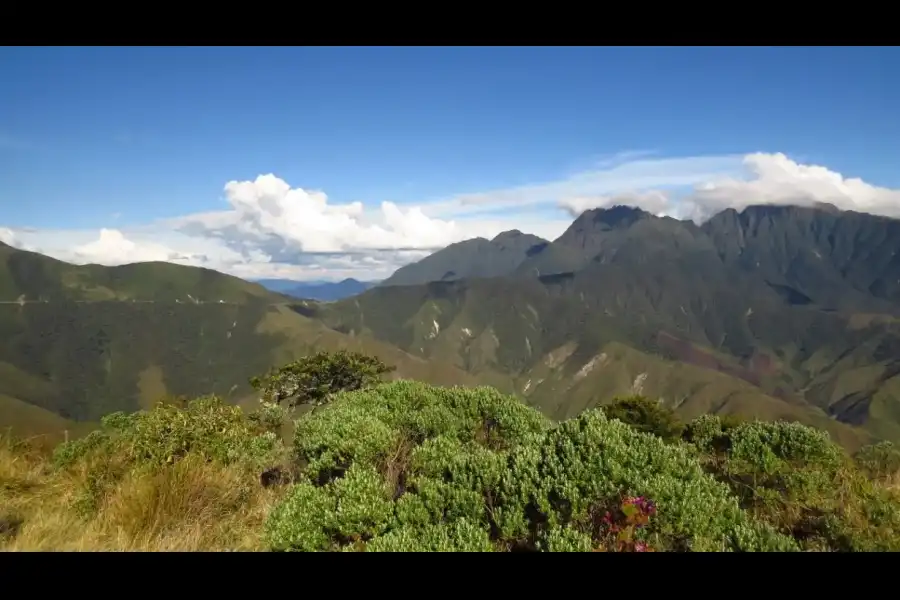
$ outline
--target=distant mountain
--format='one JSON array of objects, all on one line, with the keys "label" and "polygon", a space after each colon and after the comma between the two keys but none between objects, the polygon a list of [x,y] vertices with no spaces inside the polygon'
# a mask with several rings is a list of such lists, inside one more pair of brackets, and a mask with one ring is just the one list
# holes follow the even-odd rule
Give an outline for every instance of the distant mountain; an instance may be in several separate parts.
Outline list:
[{"label": "distant mountain", "polygon": [[279,293],[285,293],[289,290],[301,285],[317,285],[324,284],[329,282],[325,280],[319,280],[299,281],[288,279],[250,279],[251,282],[260,284],[269,290]]},{"label": "distant mountain", "polygon": [[476,238],[453,244],[417,262],[400,268],[390,277],[381,283],[381,286],[415,285],[435,281],[449,281],[466,278],[484,278],[508,275],[515,271],[518,266],[530,256],[541,251],[549,242],[536,236],[512,230],[500,234],[491,240]]},{"label": "distant mountain", "polygon": [[296,298],[329,301],[337,300],[354,296],[378,284],[378,281],[360,281],[349,277],[339,282],[321,281],[298,281],[278,279],[270,279],[256,280],[268,289]]},{"label": "distant mountain", "polygon": [[77,266],[0,244],[0,432],[10,425],[19,432],[38,433],[71,422],[94,422],[109,412],[147,407],[165,394],[192,396],[213,393],[237,400],[249,397],[248,378],[314,350],[345,348],[371,353],[398,367],[398,375],[447,384],[478,381],[472,375],[439,361],[421,361],[390,345],[365,336],[348,337],[302,315],[303,302],[267,290],[261,285],[206,269],[163,263],[141,263],[115,267]]},{"label": "distant mountain", "polygon": [[356,348],[398,365],[398,374],[436,383],[483,383],[514,392],[553,418],[567,418],[620,394],[642,393],[659,399],[688,418],[705,412],[794,419],[827,429],[849,448],[873,438],[900,439],[900,221],[828,207],[753,206],[741,211],[723,211],[701,226],[624,207],[586,211],[553,243],[517,232],[455,244],[398,271],[392,278],[351,298],[330,302],[302,301],[214,271],[156,262],[118,267],[75,266],[0,244],[0,426],[27,421],[49,426],[70,420],[90,422],[113,410],[134,410],[165,393],[194,394],[213,392],[239,399],[248,396],[247,377],[316,349]]},{"label": "distant mountain", "polygon": [[189,267],[163,262],[136,263],[113,267],[94,265],[72,265],[37,253],[20,250],[0,243],[0,302],[21,301],[57,301],[61,300],[80,301],[127,300],[185,302],[211,302],[242,303],[251,300],[285,301],[284,298],[270,292],[260,285],[204,268]]},{"label": "distant mountain", "polygon": [[726,210],[705,223],[702,228],[714,243],[723,261],[744,273],[753,273],[762,278],[793,304],[813,303],[825,309],[900,315],[900,221],[851,211],[842,212],[829,205],[813,208],[786,206],[753,206],[741,212]]},{"label": "distant mountain", "polygon": [[[340,332],[372,335],[423,357],[450,361],[474,374],[489,369],[513,377],[519,393],[554,417],[565,418],[618,394],[640,391],[655,396],[688,415],[710,412],[733,412],[766,417],[787,416],[828,428],[848,443],[860,442],[857,424],[876,437],[900,439],[900,221],[827,207],[753,206],[741,211],[724,211],[701,226],[624,207],[586,211],[560,238],[529,253],[508,276],[446,281],[403,287],[377,287],[349,301],[316,308],[313,315]],[[406,268],[426,274],[425,262],[437,256],[463,256],[456,244]]]},{"label": "distant mountain", "polygon": [[680,254],[692,254],[705,251],[710,253],[714,249],[698,227],[691,222],[665,218],[659,218],[639,209],[623,206],[618,206],[608,209],[597,209],[586,211],[557,239],[539,252],[533,254],[515,270],[518,275],[537,276],[573,272],[588,266],[594,260],[606,263],[627,261],[638,262],[650,259],[658,254],[669,254],[674,251]]}]

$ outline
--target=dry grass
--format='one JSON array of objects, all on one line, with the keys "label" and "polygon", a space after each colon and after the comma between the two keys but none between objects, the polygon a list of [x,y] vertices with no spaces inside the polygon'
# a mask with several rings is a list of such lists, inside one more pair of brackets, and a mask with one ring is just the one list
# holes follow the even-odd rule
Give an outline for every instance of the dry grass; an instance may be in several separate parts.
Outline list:
[{"label": "dry grass", "polygon": [[[172,465],[160,468],[128,471],[112,485],[104,485],[103,475],[116,471],[108,464],[85,464],[69,471],[51,470],[47,453],[26,443],[0,439],[0,549],[9,551],[74,550],[97,551],[185,551],[264,550],[261,537],[264,520],[282,492],[279,488],[262,488],[256,473],[243,466],[221,466],[190,455]],[[94,500],[89,510],[84,509],[86,496]]]}]

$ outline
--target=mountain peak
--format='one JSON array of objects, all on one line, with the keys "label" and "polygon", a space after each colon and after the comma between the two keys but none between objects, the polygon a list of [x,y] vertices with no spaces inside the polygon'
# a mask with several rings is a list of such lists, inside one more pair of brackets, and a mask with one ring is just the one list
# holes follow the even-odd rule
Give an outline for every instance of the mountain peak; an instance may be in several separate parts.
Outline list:
[{"label": "mountain peak", "polygon": [[608,208],[598,208],[585,211],[575,222],[583,225],[588,223],[605,225],[609,228],[626,228],[638,221],[653,216],[640,208],[624,205],[616,205]]},{"label": "mountain peak", "polygon": [[490,241],[494,242],[503,241],[518,238],[524,235],[521,231],[517,229],[502,232],[496,236]]},{"label": "mountain peak", "polygon": [[815,209],[834,214],[839,214],[842,212],[840,208],[833,204],[825,202],[816,202],[812,205]]}]

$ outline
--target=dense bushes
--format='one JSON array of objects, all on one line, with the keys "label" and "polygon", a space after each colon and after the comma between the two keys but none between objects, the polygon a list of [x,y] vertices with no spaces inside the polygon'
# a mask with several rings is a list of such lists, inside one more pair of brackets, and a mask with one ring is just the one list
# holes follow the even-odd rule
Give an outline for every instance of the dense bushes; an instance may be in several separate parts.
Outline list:
[{"label": "dense bushes", "polygon": [[[779,422],[773,423],[751,422],[724,427],[719,417],[706,415],[689,424],[687,437],[698,452],[698,459],[705,469],[729,487],[747,512],[793,537],[805,548],[815,550],[866,551],[875,550],[900,550],[900,504],[894,491],[871,480],[825,433],[796,423]],[[880,455],[884,448],[872,450],[863,449],[862,456]]]},{"label": "dense bushes", "polygon": [[861,448],[854,457],[862,470],[872,478],[881,479],[890,479],[900,474],[900,451],[890,442],[884,441]]},{"label": "dense bushes", "polygon": [[[166,510],[180,512],[166,517],[177,523],[203,523],[202,532],[210,531],[220,513],[233,520],[215,536],[218,544],[232,544],[240,512],[247,511],[246,544],[291,551],[687,551],[900,550],[900,503],[892,487],[900,457],[891,445],[877,444],[848,457],[825,433],[794,423],[760,423],[706,415],[685,424],[658,403],[638,397],[626,398],[557,425],[515,399],[490,388],[442,388],[411,381],[378,383],[387,366],[341,352],[299,361],[256,382],[266,401],[249,415],[212,397],[128,415],[117,413],[106,417],[100,431],[57,448],[52,463],[56,473],[78,473],[75,500],[64,505],[85,519],[105,522],[105,527],[144,541],[172,529],[161,521]],[[287,410],[277,403],[289,398],[323,407],[298,417],[289,447],[279,437]],[[193,541],[167,541],[150,547],[197,547],[198,526],[190,530]],[[289,477],[271,477],[262,496],[259,473],[290,473]],[[228,476],[226,488],[214,482]],[[270,511],[265,503],[280,498]]]},{"label": "dense bushes", "polygon": [[[897,549],[900,536],[897,501],[890,490],[872,482],[825,433],[794,423],[760,423],[706,415],[684,425],[670,411],[644,398],[628,398],[554,426],[536,412],[491,389],[445,389],[404,381],[339,396],[329,408],[298,420],[293,459],[303,466],[303,476],[267,523],[267,539],[275,550],[623,551],[722,550],[748,551]],[[858,460],[889,462],[890,448],[879,447],[862,453]]]},{"label": "dense bushes", "polygon": [[81,439],[59,446],[54,453],[54,463],[61,467],[71,465],[79,459],[95,453],[116,457],[119,461],[131,464],[170,464],[192,452],[225,464],[241,461],[261,462],[268,458],[278,442],[276,434],[255,423],[254,419],[248,419],[240,408],[226,404],[213,395],[190,401],[184,408],[171,404],[159,404],[151,410],[128,414],[119,412],[108,415],[101,420],[101,428]]},{"label": "dense bushes", "polygon": [[214,462],[224,466],[240,464],[256,471],[277,458],[281,444],[277,435],[253,419],[248,419],[240,408],[223,403],[221,399],[211,396],[190,401],[183,408],[173,404],[159,404],[151,410],[127,414],[119,412],[104,417],[100,428],[83,438],[58,446],[52,457],[52,464],[58,469],[79,469],[83,472],[74,507],[81,515],[90,515],[96,512],[112,489],[127,476],[133,474],[148,474],[187,458],[197,461]]},{"label": "dense bushes", "polygon": [[[268,537],[274,549],[312,550],[351,549],[380,550],[422,549],[541,550],[619,548],[622,541],[637,543],[637,548],[663,550],[781,550],[795,548],[794,541],[744,513],[727,487],[705,473],[688,446],[671,445],[594,411],[554,427],[536,411],[491,389],[437,388],[414,382],[400,381],[340,396],[330,407],[299,420],[295,440],[296,460],[305,465],[305,475],[269,520]],[[633,497],[646,497],[655,503],[653,515],[639,523],[628,523],[628,515],[606,521]],[[617,530],[627,531],[628,541],[611,534]]]}]

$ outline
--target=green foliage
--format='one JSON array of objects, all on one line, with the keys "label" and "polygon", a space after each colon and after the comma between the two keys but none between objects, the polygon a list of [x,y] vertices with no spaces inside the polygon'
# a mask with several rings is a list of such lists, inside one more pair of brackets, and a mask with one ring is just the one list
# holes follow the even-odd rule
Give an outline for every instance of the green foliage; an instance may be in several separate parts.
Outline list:
[{"label": "green foliage", "polygon": [[285,501],[274,510],[267,523],[267,535],[273,549],[286,550],[315,551],[328,549],[336,540],[350,544],[362,538],[369,538],[383,532],[391,519],[393,510],[390,497],[383,478],[371,467],[357,463],[346,472],[345,476],[325,486],[317,487],[304,482],[294,486]]},{"label": "green foliage", "polygon": [[[685,439],[700,452],[699,457],[706,470],[728,486],[739,500],[741,507],[778,530],[796,538],[804,548],[815,550],[827,549],[849,551],[900,549],[900,505],[887,489],[876,487],[865,475],[865,471],[856,468],[840,447],[830,440],[826,433],[796,423],[780,422],[748,422],[724,427],[720,417],[705,415],[688,424],[685,431]],[[882,445],[877,450],[873,447],[860,452],[863,464],[869,457],[876,466],[881,458],[890,456],[890,447]]]},{"label": "green foliage", "polygon": [[667,441],[678,439],[681,435],[684,426],[672,410],[658,402],[642,396],[632,396],[625,398],[618,398],[611,404],[603,407],[603,411],[610,419],[617,419],[631,426],[639,431],[655,435]]},{"label": "green foliage", "polygon": [[83,469],[84,477],[74,503],[75,512],[85,517],[95,514],[107,494],[128,472],[145,472],[167,468],[190,455],[224,465],[239,464],[256,471],[278,458],[282,444],[276,434],[256,421],[247,417],[239,407],[226,404],[213,395],[188,401],[184,406],[160,403],[151,410],[128,414],[120,412],[102,418],[101,427],[82,438],[59,445],[53,453],[52,462],[57,469]]},{"label": "green foliage", "polygon": [[280,501],[269,513],[262,532],[267,546],[278,551],[492,551],[609,552],[691,551],[900,550],[900,500],[887,481],[896,471],[896,449],[883,443],[862,450],[852,459],[823,432],[793,422],[743,422],[706,414],[683,426],[656,403],[633,397],[554,425],[534,409],[492,388],[444,388],[403,380],[334,393],[324,409],[305,413],[295,423],[292,452],[287,465],[279,435],[287,410],[275,402],[265,402],[251,415],[210,395],[185,403],[158,404],[152,411],[108,414],[99,430],[57,448],[52,459],[61,476],[78,475],[74,509],[86,518],[97,513],[126,473],[157,475],[188,456],[257,473],[276,462],[290,473]]},{"label": "green foliage", "polygon": [[[489,388],[437,388],[407,380],[340,395],[324,410],[304,416],[296,423],[295,459],[304,466],[304,477],[271,516],[266,530],[272,548],[284,550],[371,550],[375,551],[544,549],[553,551],[586,550],[605,541],[613,530],[597,526],[597,514],[602,507],[615,506],[622,510],[629,549],[752,550],[794,549],[794,541],[746,515],[728,488],[705,473],[688,446],[668,445],[596,410],[554,427],[534,410]],[[629,497],[638,495],[653,499],[652,520],[633,513]]]},{"label": "green foliage", "polygon": [[[586,520],[595,505],[607,506],[616,503],[624,496],[642,496],[652,499],[658,508],[657,518],[646,534],[658,549],[745,550],[747,541],[737,534],[747,527],[747,518],[728,489],[708,476],[686,447],[666,445],[659,437],[639,432],[617,420],[609,420],[599,411],[590,411],[577,418],[563,423],[547,433],[540,442],[519,448],[512,454],[510,467],[504,478],[506,493],[518,498],[519,510],[508,512],[499,525],[509,535],[522,535],[535,524],[528,519],[528,506],[536,507],[551,526]],[[750,542],[760,542],[759,536],[752,536]],[[782,546],[789,546],[789,540],[781,540]]]},{"label": "green foliage", "polygon": [[366,544],[364,550],[372,552],[489,552],[493,551],[488,532],[477,524],[463,518],[446,525],[428,525],[418,528],[414,528],[401,526]]},{"label": "green foliage", "polygon": [[341,350],[337,352],[321,352],[304,357],[287,365],[272,370],[262,377],[253,377],[250,381],[251,386],[262,394],[263,400],[274,403],[279,403],[287,399],[292,406],[304,404],[319,406],[327,402],[330,397],[337,392],[358,390],[377,383],[383,374],[391,372],[395,369],[386,365],[377,358],[358,353]]},{"label": "green foliage", "polygon": [[400,381],[345,395],[340,403],[324,411],[305,416],[297,422],[294,440],[295,451],[299,461],[306,464],[309,476],[317,480],[330,480],[356,461],[372,464],[389,459],[396,453],[402,461],[405,446],[441,436],[444,440],[478,440],[500,446],[511,443],[529,433],[542,431],[548,424],[547,420],[535,411],[491,388],[441,388],[411,381]]},{"label": "green foliage", "polygon": [[759,471],[766,473],[776,472],[783,466],[811,465],[827,473],[833,473],[841,464],[844,459],[844,453],[836,444],[831,441],[827,433],[793,422],[776,422],[772,423],[752,422],[734,428],[729,435],[730,441],[729,458],[734,461],[743,461]]},{"label": "green foliage", "polygon": [[578,530],[571,527],[561,527],[557,526],[550,529],[542,546],[546,552],[591,552],[593,549],[593,541],[590,534]]},{"label": "green foliage", "polygon": [[275,450],[279,440],[273,433],[265,431],[248,420],[240,408],[226,404],[218,397],[210,396],[190,401],[185,408],[161,403],[151,410],[127,414],[119,412],[103,417],[101,428],[81,439],[62,444],[55,450],[53,460],[56,467],[65,468],[84,458],[107,456],[119,462],[137,465],[143,464],[158,465],[172,464],[190,452],[224,464],[245,461],[263,464]]},{"label": "green foliage", "polygon": [[884,441],[875,444],[864,446],[854,456],[859,467],[871,477],[882,479],[890,478],[900,473],[900,452],[895,445],[888,441]]},{"label": "green foliage", "polygon": [[258,409],[248,415],[249,419],[267,431],[279,432],[284,424],[289,412],[283,407],[275,403],[260,401],[260,405]]}]

